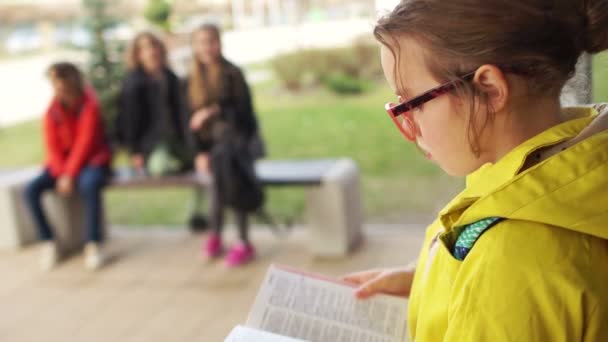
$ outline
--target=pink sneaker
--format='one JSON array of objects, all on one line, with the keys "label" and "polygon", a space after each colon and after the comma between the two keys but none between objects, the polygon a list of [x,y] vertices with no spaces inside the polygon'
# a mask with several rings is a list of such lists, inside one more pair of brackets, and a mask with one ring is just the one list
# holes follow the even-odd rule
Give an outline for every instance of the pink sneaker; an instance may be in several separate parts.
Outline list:
[{"label": "pink sneaker", "polygon": [[251,261],[255,258],[255,251],[254,247],[250,244],[240,242],[231,247],[225,259],[226,265],[231,268],[241,266]]},{"label": "pink sneaker", "polygon": [[212,233],[208,238],[203,247],[203,252],[206,257],[211,258],[216,258],[220,256],[224,251],[224,249],[220,235]]}]

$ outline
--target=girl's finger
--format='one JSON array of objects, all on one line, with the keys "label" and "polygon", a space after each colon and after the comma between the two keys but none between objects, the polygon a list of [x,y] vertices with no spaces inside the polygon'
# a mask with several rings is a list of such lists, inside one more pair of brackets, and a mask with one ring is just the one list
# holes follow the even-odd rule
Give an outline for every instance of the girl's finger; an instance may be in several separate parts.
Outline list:
[{"label": "girl's finger", "polygon": [[357,289],[355,291],[355,296],[360,299],[366,299],[376,294],[382,290],[381,287],[384,279],[381,275],[377,275],[377,276],[366,282]]},{"label": "girl's finger", "polygon": [[346,275],[346,276],[341,277],[341,280],[347,282],[357,285],[363,284],[364,283],[377,276],[379,272],[377,271],[363,271],[365,272],[360,272]]}]

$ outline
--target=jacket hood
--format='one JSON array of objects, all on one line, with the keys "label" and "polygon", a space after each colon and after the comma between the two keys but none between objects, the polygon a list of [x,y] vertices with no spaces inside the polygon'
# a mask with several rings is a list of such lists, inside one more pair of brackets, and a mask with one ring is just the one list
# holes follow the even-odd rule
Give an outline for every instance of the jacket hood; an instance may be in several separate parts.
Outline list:
[{"label": "jacket hood", "polygon": [[524,165],[529,156],[543,148],[572,139],[591,123],[597,111],[591,108],[570,108],[563,111],[573,119],[553,127],[530,139],[513,150],[495,164],[487,164],[467,177],[467,188],[449,204],[441,213],[440,218],[446,230],[466,225],[490,217],[500,217],[511,220],[530,221],[591,235],[608,240],[608,130],[598,133],[554,155],[534,166],[523,170]]}]

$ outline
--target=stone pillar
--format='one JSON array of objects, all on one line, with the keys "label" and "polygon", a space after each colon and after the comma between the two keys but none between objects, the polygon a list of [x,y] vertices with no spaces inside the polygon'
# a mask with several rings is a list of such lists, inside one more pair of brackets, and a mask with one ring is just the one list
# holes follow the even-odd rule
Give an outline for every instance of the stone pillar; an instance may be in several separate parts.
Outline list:
[{"label": "stone pillar", "polygon": [[302,14],[301,13],[302,3],[298,0],[283,0],[284,5],[283,7],[284,13],[287,19],[287,24],[292,25],[296,25],[300,23]]},{"label": "stone pillar", "polygon": [[245,1],[247,0],[232,0],[232,9],[233,27],[238,29],[242,27],[243,25],[243,21],[245,17]]},{"label": "stone pillar", "polygon": [[36,25],[36,29],[42,38],[42,49],[47,51],[56,49],[57,43],[54,36],[55,34],[55,24],[50,21],[41,21]]},{"label": "stone pillar", "polygon": [[339,161],[323,176],[322,185],[308,190],[307,195],[307,208],[310,248],[314,256],[326,258],[345,257],[361,243],[363,235],[362,226],[363,221],[360,188],[360,177],[359,170],[355,162],[349,159],[344,159]]},{"label": "stone pillar", "polygon": [[265,1],[263,0],[258,0],[254,2],[253,1],[252,7],[253,5],[253,16],[252,14],[254,25],[257,27],[261,27],[265,26],[266,20]]},{"label": "stone pillar", "polygon": [[268,13],[270,17],[268,21],[271,25],[278,25],[282,23],[282,15],[281,0],[268,0],[267,3],[268,9]]}]

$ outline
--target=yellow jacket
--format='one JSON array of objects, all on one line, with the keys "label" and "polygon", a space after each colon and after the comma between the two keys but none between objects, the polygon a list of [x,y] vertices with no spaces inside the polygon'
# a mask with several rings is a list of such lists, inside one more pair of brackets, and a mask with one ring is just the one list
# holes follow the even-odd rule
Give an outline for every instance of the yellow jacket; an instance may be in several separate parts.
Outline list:
[{"label": "yellow jacket", "polygon": [[[466,189],[442,210],[439,219],[429,227],[419,259],[409,304],[409,326],[411,340],[419,342],[438,341],[468,342],[473,341],[541,341],[546,342],[569,341],[608,341],[608,132],[597,134],[520,173],[526,158],[539,149],[573,138],[591,122],[595,109],[577,108],[568,110],[578,118],[549,129],[519,146],[495,164],[487,164],[468,177]],[[464,261],[456,260],[449,251],[462,227],[489,217],[506,218],[482,234]]]}]

